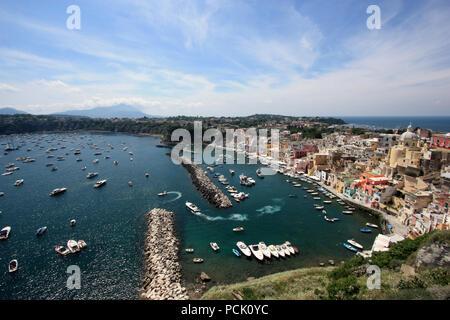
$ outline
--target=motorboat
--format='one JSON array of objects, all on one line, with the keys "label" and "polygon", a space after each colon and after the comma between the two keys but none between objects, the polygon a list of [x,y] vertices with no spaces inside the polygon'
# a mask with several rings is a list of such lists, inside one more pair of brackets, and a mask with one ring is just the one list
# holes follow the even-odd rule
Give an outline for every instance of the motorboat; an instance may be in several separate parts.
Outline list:
[{"label": "motorboat", "polygon": [[299,249],[297,247],[293,247],[295,254],[298,254],[299,253]]},{"label": "motorboat", "polygon": [[218,251],[220,249],[218,245],[216,245],[218,244],[214,242],[210,242],[210,244],[211,248],[215,251]]},{"label": "motorboat", "polygon": [[346,241],[348,242],[348,243],[357,248],[362,250],[363,248],[363,246],[352,239]]},{"label": "motorboat", "polygon": [[93,162],[95,164],[97,164],[99,161],[99,159],[94,159]]},{"label": "motorboat", "polygon": [[18,261],[15,259],[9,262],[8,268],[8,272],[11,273],[12,273],[18,270]]},{"label": "motorboat", "polygon": [[276,257],[277,258],[279,258],[279,254],[275,246],[273,245],[269,245],[268,248],[271,254],[272,255]]},{"label": "motorboat", "polygon": [[53,171],[53,172],[58,170],[58,168],[56,167],[52,167],[51,171]]},{"label": "motorboat", "polygon": [[39,228],[36,230],[36,235],[39,236],[43,234],[48,229],[46,228],[48,227],[44,226]]},{"label": "motorboat", "polygon": [[341,213],[348,215],[352,215],[353,213],[353,211],[347,210],[346,210]]},{"label": "motorboat", "polygon": [[80,169],[83,171],[84,171],[88,168],[85,166]]},{"label": "motorboat", "polygon": [[327,211],[326,210],[322,210],[322,212],[325,216],[327,213]]},{"label": "motorboat", "polygon": [[252,244],[251,246],[250,244],[250,249],[253,254],[258,260],[262,261],[264,259],[264,255],[260,249],[260,248],[258,244]]},{"label": "motorboat", "polygon": [[349,250],[353,252],[357,252],[357,249],[354,247],[346,243],[343,243],[344,247],[345,247]]},{"label": "motorboat", "polygon": [[132,181],[128,181],[128,184],[131,188],[133,185]]},{"label": "motorboat", "polygon": [[326,204],[330,204],[333,202],[330,200],[324,200],[323,203]]},{"label": "motorboat", "polygon": [[292,245],[289,241],[286,241],[285,244],[291,254],[294,255],[295,253],[295,251]]},{"label": "motorboat", "polygon": [[229,171],[231,175],[234,175],[235,173],[235,171],[231,169]]},{"label": "motorboat", "polygon": [[239,249],[245,256],[250,257],[251,255],[251,251],[244,242],[239,241],[239,242],[236,243],[236,245]]},{"label": "motorboat", "polygon": [[193,213],[201,212],[200,211],[200,210],[197,206],[190,202],[186,202],[185,204],[188,209]]},{"label": "motorboat", "polygon": [[0,230],[0,240],[4,240],[8,238],[11,230],[11,228],[12,227],[8,226]]},{"label": "motorboat", "polygon": [[324,206],[316,206],[315,208],[316,210],[320,210],[324,209]]},{"label": "motorboat", "polygon": [[271,253],[270,251],[264,242],[260,241],[262,242],[259,242],[259,247],[261,251],[265,257],[269,258],[271,257]]},{"label": "motorboat", "polygon": [[98,172],[89,172],[87,176],[85,177],[88,179],[90,179],[94,177],[98,176]]},{"label": "motorboat", "polygon": [[55,249],[56,252],[64,256],[70,253],[70,251],[66,248],[62,246],[56,246]]},{"label": "motorboat", "polygon": [[94,184],[94,188],[98,188],[101,187],[106,184],[107,180],[105,179],[103,180],[98,181]]},{"label": "motorboat", "polygon": [[362,228],[359,230],[364,233],[371,233],[372,231],[372,229]]},{"label": "motorboat", "polygon": [[166,191],[164,191],[157,194],[159,196],[164,196],[168,194],[168,192]]},{"label": "motorboat", "polygon": [[68,250],[72,253],[75,253],[80,251],[80,248],[77,241],[73,240],[68,240],[67,245]]},{"label": "motorboat", "polygon": [[19,186],[23,184],[24,180],[25,179],[19,179],[15,181],[14,186]]},{"label": "motorboat", "polygon": [[87,245],[85,241],[83,240],[78,240],[78,241],[77,243],[79,248],[82,249],[86,247],[87,247]]},{"label": "motorboat", "polygon": [[49,195],[51,196],[55,196],[59,194],[65,193],[67,190],[68,189],[64,187],[62,188],[57,188],[52,191]]},{"label": "motorboat", "polygon": [[75,226],[76,222],[76,221],[77,220],[74,219],[70,220],[70,224],[71,226]]},{"label": "motorboat", "polygon": [[118,165],[118,161],[116,160],[114,160],[114,164],[117,165]]},{"label": "motorboat", "polygon": [[286,255],[284,249],[282,249],[280,245],[277,245],[276,248],[278,252],[279,256],[281,256],[283,259]]},{"label": "motorboat", "polygon": [[244,227],[236,227],[234,228],[233,229],[234,232],[239,232],[244,231]]},{"label": "motorboat", "polygon": [[256,169],[256,173],[259,178],[264,179],[264,176],[261,170],[262,169],[258,169],[257,171]]},{"label": "motorboat", "polygon": [[283,249],[285,253],[287,255],[285,256],[290,256],[291,254],[290,250],[288,248],[285,244],[282,244],[281,247],[282,251]]},{"label": "motorboat", "polygon": [[240,257],[241,255],[241,253],[237,250],[233,248],[232,251],[237,257]]},{"label": "motorboat", "polygon": [[150,176],[149,173],[145,173],[145,177],[149,178],[148,177]]},{"label": "motorboat", "polygon": [[194,258],[192,261],[195,263],[202,263],[204,260],[201,258]]},{"label": "motorboat", "polygon": [[194,253],[194,249],[192,248],[186,248],[185,251],[187,253]]},{"label": "motorboat", "polygon": [[366,226],[372,228],[378,228],[378,226],[374,224],[368,223],[366,223]]}]

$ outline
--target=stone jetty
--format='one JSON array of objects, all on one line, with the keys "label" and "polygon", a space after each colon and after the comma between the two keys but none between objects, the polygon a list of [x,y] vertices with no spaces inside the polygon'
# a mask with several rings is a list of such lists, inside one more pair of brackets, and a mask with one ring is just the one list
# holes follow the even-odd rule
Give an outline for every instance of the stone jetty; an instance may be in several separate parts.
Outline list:
[{"label": "stone jetty", "polygon": [[178,241],[174,233],[174,213],[163,209],[156,208],[149,211],[146,215],[148,228],[145,245],[145,255],[146,273],[144,277],[141,298],[153,300],[184,300],[189,299],[186,289],[181,285],[181,267],[178,261]]},{"label": "stone jetty", "polygon": [[186,158],[182,158],[182,164],[190,174],[193,183],[197,189],[208,202],[218,208],[227,208],[232,206],[232,202],[224,192],[219,188],[216,185],[204,171],[204,170]]}]

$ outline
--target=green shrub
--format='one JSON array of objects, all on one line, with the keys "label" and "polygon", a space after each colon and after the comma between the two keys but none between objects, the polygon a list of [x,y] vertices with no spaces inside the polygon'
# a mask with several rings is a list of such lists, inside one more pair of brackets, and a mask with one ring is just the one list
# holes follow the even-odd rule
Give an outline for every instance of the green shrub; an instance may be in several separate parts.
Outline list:
[{"label": "green shrub", "polygon": [[400,281],[397,287],[399,289],[422,289],[426,288],[426,285],[424,281],[417,277],[415,277],[409,280],[400,280]]},{"label": "green shrub", "polygon": [[428,270],[424,273],[423,277],[426,282],[430,285],[436,285],[445,286],[449,284],[450,284],[450,271],[447,269],[431,269],[433,270]]},{"label": "green shrub", "polygon": [[356,276],[348,276],[348,277],[335,280],[331,281],[327,288],[329,298],[335,300],[344,300],[355,299],[360,290],[359,284],[358,286]]}]

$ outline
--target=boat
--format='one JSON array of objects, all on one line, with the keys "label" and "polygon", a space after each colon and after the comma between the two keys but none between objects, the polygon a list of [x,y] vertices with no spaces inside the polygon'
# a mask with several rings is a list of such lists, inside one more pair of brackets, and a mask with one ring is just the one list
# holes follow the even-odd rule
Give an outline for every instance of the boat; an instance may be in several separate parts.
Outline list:
[{"label": "boat", "polygon": [[346,241],[348,242],[348,243],[357,248],[362,250],[363,248],[363,246],[352,239]]},{"label": "boat", "polygon": [[18,261],[15,259],[9,262],[8,268],[8,272],[11,273],[12,273],[18,270]]},{"label": "boat", "polygon": [[20,180],[16,180],[14,184],[14,186],[19,186],[23,184],[24,180],[25,179],[18,179]]},{"label": "boat", "polygon": [[157,194],[159,196],[164,196],[168,194],[168,192],[166,191],[164,191]]},{"label": "boat", "polygon": [[234,233],[235,232],[239,232],[244,231],[244,228],[242,227],[237,227],[233,228]]},{"label": "boat", "polygon": [[327,211],[326,210],[322,210],[322,213],[326,215],[327,213]]},{"label": "boat", "polygon": [[52,167],[51,171],[56,171],[59,169],[56,167]]},{"label": "boat", "polygon": [[218,245],[216,245],[218,244],[214,242],[210,242],[210,244],[211,248],[215,251],[218,251],[220,249]]},{"label": "boat", "polygon": [[114,160],[114,164],[117,165],[118,165],[118,161],[116,160]]},{"label": "boat", "polygon": [[72,226],[75,226],[76,222],[75,218],[74,220],[73,218],[70,222],[71,227]]},{"label": "boat", "polygon": [[87,245],[85,241],[83,240],[78,240],[78,241],[77,243],[79,248],[82,249],[86,247],[87,247]]},{"label": "boat", "polygon": [[64,188],[57,188],[52,191],[49,195],[50,196],[54,196],[60,194],[61,194],[67,191],[67,188],[63,187]]},{"label": "boat", "polygon": [[271,253],[270,251],[264,242],[260,241],[262,242],[259,242],[259,247],[261,251],[265,257],[269,258],[271,257]]},{"label": "boat", "polygon": [[36,235],[39,236],[43,234],[48,229],[46,228],[48,227],[44,226],[39,228],[36,230]]},{"label": "boat", "polygon": [[235,173],[235,171],[231,169],[229,171],[231,175],[234,175]]},{"label": "boat", "polygon": [[149,173],[145,173],[145,177],[149,177]]},{"label": "boat", "polygon": [[276,248],[278,252],[279,256],[283,257],[283,259],[286,255],[284,249],[282,249],[280,245],[277,245]]},{"label": "boat", "polygon": [[98,188],[106,184],[107,180],[105,179],[103,180],[98,181],[94,184],[94,188]]},{"label": "boat", "polygon": [[374,224],[368,223],[366,223],[366,226],[372,228],[378,228],[378,226]]},{"label": "boat", "polygon": [[313,197],[314,200],[321,200],[321,198],[319,197]]},{"label": "boat", "polygon": [[88,168],[85,166],[80,169],[83,171],[84,171]]},{"label": "boat", "polygon": [[297,198],[297,195],[295,194],[289,194],[288,196],[291,198]]},{"label": "boat", "polygon": [[185,204],[188,209],[193,213],[201,212],[200,211],[200,210],[197,206],[190,202],[186,202]]},{"label": "boat", "polygon": [[273,245],[269,245],[268,248],[271,254],[272,255],[276,257],[277,258],[279,258],[279,254],[275,246]]},{"label": "boat", "polygon": [[283,249],[284,251],[286,255],[286,256],[290,256],[291,254],[291,253],[288,247],[284,244],[282,244],[281,247],[282,251]]},{"label": "boat", "polygon": [[192,248],[186,248],[185,251],[187,253],[193,253],[194,251],[194,249]]},{"label": "boat", "polygon": [[295,254],[298,254],[299,252],[298,248],[297,247],[293,247]]},{"label": "boat", "polygon": [[195,263],[202,263],[204,260],[201,258],[194,258],[192,261]]},{"label": "boat", "polygon": [[349,250],[353,252],[357,252],[357,249],[350,245],[346,243],[343,243],[344,247],[345,247]]},{"label": "boat", "polygon": [[256,173],[259,178],[264,179],[264,176],[261,170],[262,169],[258,169],[257,171],[256,169]]},{"label": "boat", "polygon": [[353,213],[353,211],[347,210],[346,210],[341,213],[348,215],[352,215]]},{"label": "boat", "polygon": [[253,254],[258,260],[262,261],[264,259],[264,255],[260,249],[260,248],[258,244],[252,244],[251,246],[250,244],[250,249]]},{"label": "boat", "polygon": [[68,240],[67,245],[68,250],[72,253],[75,253],[80,251],[80,247],[78,246],[78,242],[74,240]]},{"label": "boat", "polygon": [[240,241],[236,243],[236,245],[239,249],[245,256],[250,257],[251,255],[251,251],[247,246],[246,244]]},{"label": "boat", "polygon": [[233,248],[232,251],[237,257],[240,257],[241,255],[241,253],[237,250]]},{"label": "boat", "polygon": [[359,230],[364,233],[371,233],[372,231],[372,229],[362,228]]},{"label": "boat", "polygon": [[98,172],[89,172],[87,176],[85,177],[88,179],[92,178],[96,176],[98,176]]},{"label": "boat", "polygon": [[3,175],[1,176],[5,176],[13,174],[13,172],[6,172],[1,174]]},{"label": "boat", "polygon": [[70,251],[66,248],[62,246],[56,246],[55,249],[56,252],[64,256],[70,253]]},{"label": "boat", "polygon": [[323,203],[327,204],[331,204],[333,202],[330,200],[324,200]]},{"label": "boat", "polygon": [[97,164],[99,161],[99,159],[94,159],[93,162],[95,164]]},{"label": "boat", "polygon": [[320,210],[324,209],[324,206],[316,206],[315,209]]},{"label": "boat", "polygon": [[128,184],[131,188],[133,185],[132,181],[129,181]]},{"label": "boat", "polygon": [[8,226],[0,230],[0,240],[4,240],[8,238],[11,230],[11,228],[12,227]]},{"label": "boat", "polygon": [[288,241],[286,241],[285,244],[291,254],[294,255],[295,253],[295,252],[294,248],[293,248],[291,243]]}]

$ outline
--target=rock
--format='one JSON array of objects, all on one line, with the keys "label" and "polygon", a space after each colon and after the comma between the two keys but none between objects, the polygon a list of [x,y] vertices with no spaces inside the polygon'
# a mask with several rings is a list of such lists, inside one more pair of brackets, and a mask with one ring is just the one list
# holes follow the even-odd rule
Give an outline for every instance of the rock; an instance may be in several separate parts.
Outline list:
[{"label": "rock", "polygon": [[407,276],[414,276],[416,275],[414,267],[404,264],[402,264],[400,269],[403,274]]},{"label": "rock", "polygon": [[442,267],[450,267],[450,248],[447,243],[440,243],[436,242],[429,245],[423,247],[418,251],[416,256],[415,265],[416,269],[422,267],[435,267],[433,268]]},{"label": "rock", "polygon": [[201,280],[207,282],[205,281],[210,281],[211,279],[205,272],[201,272],[200,278]]}]

